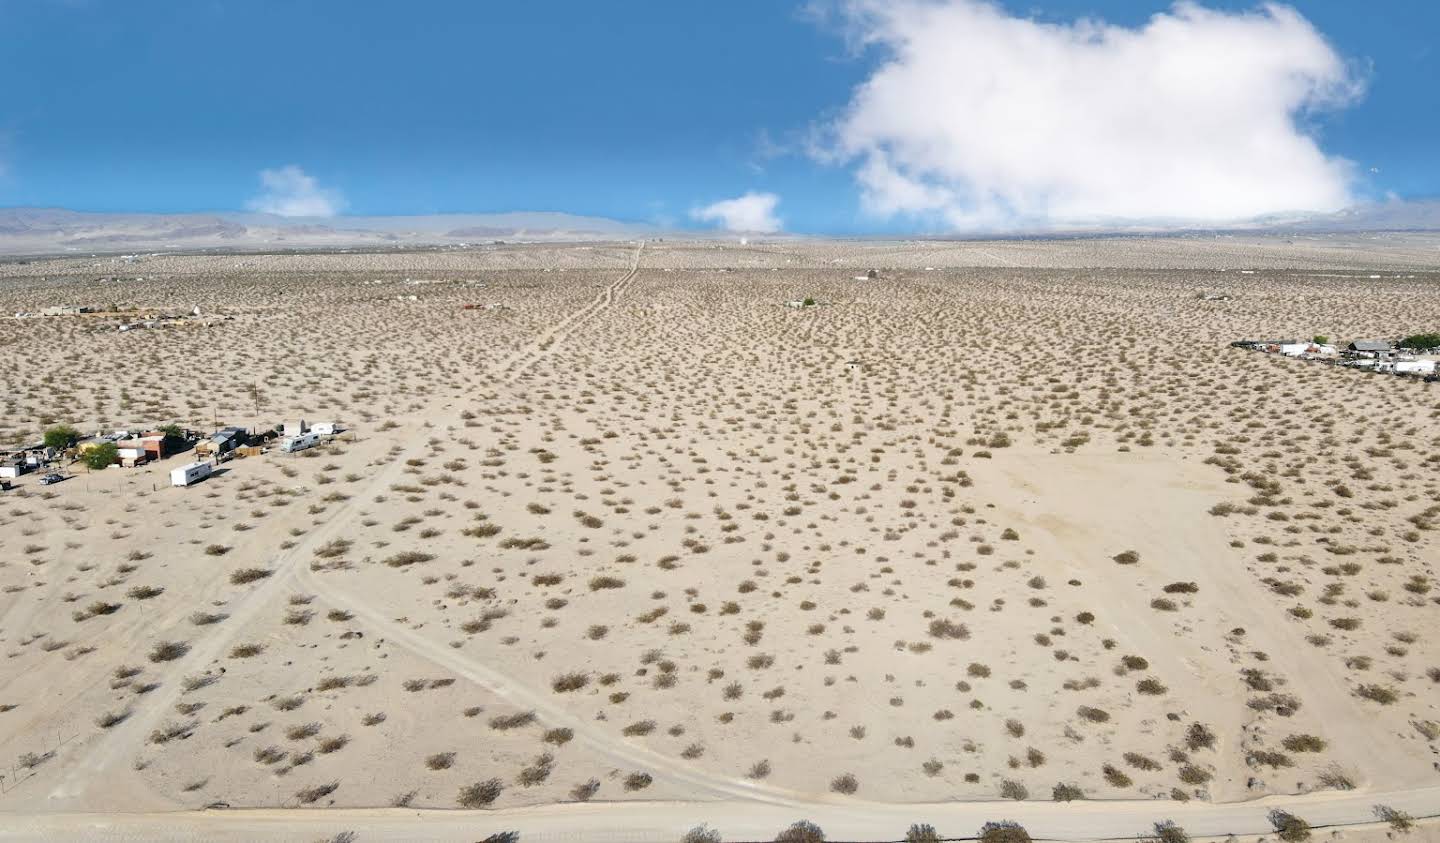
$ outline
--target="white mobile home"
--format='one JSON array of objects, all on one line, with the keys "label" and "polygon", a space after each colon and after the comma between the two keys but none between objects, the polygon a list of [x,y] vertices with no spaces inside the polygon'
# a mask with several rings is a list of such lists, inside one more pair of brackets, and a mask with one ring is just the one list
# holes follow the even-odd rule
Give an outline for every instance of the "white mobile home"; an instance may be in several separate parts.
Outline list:
[{"label": "white mobile home", "polygon": [[343,427],[337,423],[333,422],[317,422],[310,426],[310,431],[317,434],[326,435],[335,435],[343,431]]},{"label": "white mobile home", "polygon": [[171,471],[172,486],[189,486],[211,475],[213,468],[209,463],[201,462],[195,462],[176,468]]},{"label": "white mobile home", "polygon": [[280,445],[280,450],[287,453],[303,450],[314,446],[320,444],[320,437],[318,433],[310,432],[283,440]]}]

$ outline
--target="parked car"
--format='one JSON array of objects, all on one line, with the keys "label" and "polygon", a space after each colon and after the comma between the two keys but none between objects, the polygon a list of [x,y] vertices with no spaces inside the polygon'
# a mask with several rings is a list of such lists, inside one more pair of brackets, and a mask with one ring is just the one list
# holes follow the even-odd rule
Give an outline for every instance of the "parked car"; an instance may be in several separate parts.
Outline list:
[{"label": "parked car", "polygon": [[61,474],[51,473],[43,476],[39,481],[41,485],[49,485],[63,481],[65,479]]}]

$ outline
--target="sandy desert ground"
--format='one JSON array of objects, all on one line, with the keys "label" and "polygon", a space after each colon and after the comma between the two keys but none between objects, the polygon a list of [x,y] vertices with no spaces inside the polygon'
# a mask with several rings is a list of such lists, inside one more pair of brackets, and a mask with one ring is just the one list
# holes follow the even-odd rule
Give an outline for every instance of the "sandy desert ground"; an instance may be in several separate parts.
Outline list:
[{"label": "sandy desert ground", "polygon": [[[674,838],[699,819],[750,838],[781,816],[833,817],[832,839],[900,839],[906,810],[950,837],[974,836],[981,811],[1059,840],[1139,835],[1172,815],[1195,834],[1264,833],[1265,807],[1285,804],[1317,826],[1314,839],[1384,840],[1373,807],[1393,803],[1420,820],[1410,839],[1440,839],[1423,818],[1440,812],[1440,386],[1229,348],[1234,339],[1324,334],[1345,341],[1440,329],[1440,238],[1431,234],[986,242],[516,245],[404,254],[228,255],[38,259],[0,263],[0,313],[111,304],[149,314],[202,312],[202,319],[121,334],[108,314],[0,320],[0,447],[31,441],[55,422],[92,430],[338,420],[351,430],[320,449],[239,459],[194,488],[169,488],[168,471],[191,457],[86,474],[43,488],[28,474],[0,498],[0,812],[11,837],[155,839],[169,815],[189,834],[312,840],[353,819],[381,839],[400,839],[424,815],[435,838],[474,839],[434,809],[559,835],[596,815],[618,829],[633,802],[637,840]],[[211,816],[255,818],[251,827],[205,826]],[[295,827],[273,809],[318,809]],[[131,831],[94,814],[134,814]]]}]

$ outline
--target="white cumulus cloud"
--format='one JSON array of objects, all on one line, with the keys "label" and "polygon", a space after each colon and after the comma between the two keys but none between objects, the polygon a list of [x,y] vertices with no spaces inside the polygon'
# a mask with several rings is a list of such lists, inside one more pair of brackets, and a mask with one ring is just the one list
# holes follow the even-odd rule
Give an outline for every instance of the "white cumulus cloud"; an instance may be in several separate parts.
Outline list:
[{"label": "white cumulus cloud", "polygon": [[996,4],[979,0],[817,0],[836,11],[856,44],[880,51],[880,63],[837,118],[823,127],[816,155],[852,164],[865,208],[882,216],[909,214],[961,229],[1080,225],[1126,221],[1220,222],[1290,211],[1333,211],[1351,203],[1351,163],[1326,154],[1302,125],[1308,113],[1345,106],[1361,96],[1363,85],[1323,36],[1292,7],[1268,3],[1249,12],[1229,13],[1182,1],[1134,29],[1091,20],[1056,24],[1012,15]]},{"label": "white cumulus cloud", "polygon": [[772,193],[748,192],[739,197],[719,201],[692,211],[691,216],[697,220],[718,224],[727,231],[751,233],[773,233],[782,230],[783,221],[775,214],[780,198]]},{"label": "white cumulus cloud", "polygon": [[288,165],[277,169],[264,169],[259,173],[264,192],[247,202],[247,208],[254,211],[288,217],[332,217],[341,212],[346,205],[339,191],[322,188],[314,177],[307,174],[298,166]]}]

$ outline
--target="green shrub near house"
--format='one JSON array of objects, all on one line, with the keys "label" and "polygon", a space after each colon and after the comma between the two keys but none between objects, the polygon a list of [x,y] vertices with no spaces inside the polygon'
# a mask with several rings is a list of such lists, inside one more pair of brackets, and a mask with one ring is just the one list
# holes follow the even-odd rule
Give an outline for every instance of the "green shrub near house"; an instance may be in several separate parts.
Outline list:
[{"label": "green shrub near house", "polygon": [[90,470],[101,470],[115,463],[118,458],[118,447],[112,442],[105,442],[90,449],[82,456],[82,460]]},{"label": "green shrub near house", "polygon": [[78,440],[80,435],[78,430],[69,424],[59,424],[44,431],[43,440],[46,447],[62,450],[71,446]]}]

